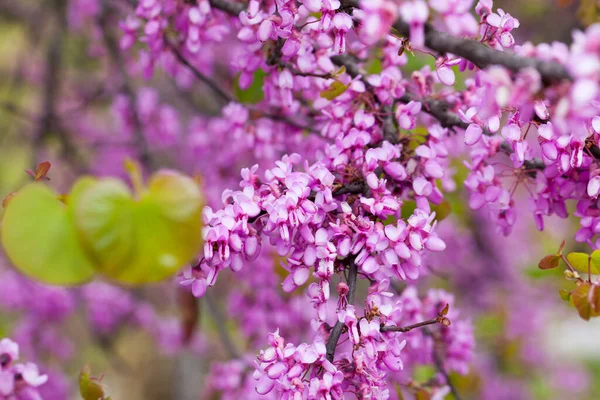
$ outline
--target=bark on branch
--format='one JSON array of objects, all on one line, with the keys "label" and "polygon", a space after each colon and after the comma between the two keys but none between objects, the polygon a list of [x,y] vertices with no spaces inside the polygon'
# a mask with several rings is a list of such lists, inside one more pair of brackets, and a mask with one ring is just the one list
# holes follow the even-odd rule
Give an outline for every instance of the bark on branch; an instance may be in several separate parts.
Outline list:
[{"label": "bark on branch", "polygon": [[[338,342],[343,330],[345,325],[342,321],[337,321],[331,332],[326,344],[326,358],[331,362],[333,362]],[[354,301],[354,297],[356,288],[358,271],[358,267],[354,261],[354,259],[350,259],[348,277],[347,283],[349,288],[349,291],[347,297],[347,304],[352,304]]]},{"label": "bark on branch", "polygon": [[[442,54],[450,53],[465,58],[481,69],[494,65],[501,65],[514,72],[527,68],[535,68],[541,75],[543,82],[547,85],[559,81],[572,79],[565,66],[553,61],[544,61],[533,58],[520,56],[511,52],[499,51],[475,40],[455,37],[446,33],[438,31],[428,24],[425,25],[425,45],[430,49]],[[393,28],[403,36],[409,37],[410,25],[400,18],[393,23]],[[341,0],[342,4],[349,7],[359,8],[359,0]]]}]

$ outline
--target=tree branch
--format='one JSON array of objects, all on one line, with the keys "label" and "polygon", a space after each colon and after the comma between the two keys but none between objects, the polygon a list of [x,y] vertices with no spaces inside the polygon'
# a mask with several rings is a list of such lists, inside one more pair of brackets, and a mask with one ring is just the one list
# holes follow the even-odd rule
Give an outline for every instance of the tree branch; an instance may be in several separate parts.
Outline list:
[{"label": "tree branch", "polygon": [[[434,360],[434,364],[439,373],[441,373],[450,389],[452,394],[456,400],[462,400],[462,398],[459,394],[450,377],[448,373],[443,366],[443,362],[436,350],[435,342],[432,347],[432,355]],[[425,335],[432,336],[431,332],[430,333],[426,328]],[[432,337],[433,341],[436,339]]]},{"label": "tree branch", "polygon": [[205,296],[207,306],[210,313],[214,321],[220,338],[230,358],[240,358],[241,356],[232,339],[227,329],[225,320],[222,315],[215,300],[208,292]]},{"label": "tree branch", "polygon": [[[326,358],[331,362],[333,362],[336,350],[337,344],[344,328],[345,324],[338,320],[332,330],[326,344]],[[347,297],[348,301],[348,304],[352,304],[354,301],[354,297],[356,288],[358,271],[358,267],[355,262],[353,258],[350,259],[348,278],[347,282],[349,289]]]},{"label": "tree branch", "polygon": [[[427,23],[425,29],[425,43],[427,47],[441,54],[450,53],[464,58],[482,69],[492,65],[501,65],[514,72],[527,68],[535,68],[540,74],[545,84],[549,84],[564,80],[573,80],[564,66],[554,61],[544,61],[533,58],[520,56],[511,52],[498,51],[476,40],[459,38],[437,30]],[[210,0],[211,6],[237,17],[241,11],[246,10],[246,5],[222,0]],[[394,29],[408,38],[410,34],[410,25],[400,18],[392,25]],[[341,0],[342,6],[349,8],[359,8],[359,0]]]},{"label": "tree branch", "polygon": [[234,101],[233,97],[229,94],[224,91],[218,84],[211,79],[206,76],[190,63],[181,53],[171,41],[165,40],[167,46],[181,63],[185,65],[194,75],[198,79],[208,86],[215,93],[226,103]]},{"label": "tree branch", "polygon": [[[441,54],[450,53],[461,57],[471,62],[481,69],[494,65],[501,65],[514,72],[527,68],[535,68],[540,74],[544,83],[548,85],[559,81],[572,79],[564,66],[554,61],[544,61],[533,58],[520,56],[514,53],[499,51],[475,40],[458,38],[437,30],[427,23],[425,29],[425,46]],[[410,37],[410,25],[400,18],[392,25],[394,29],[403,36]],[[343,5],[360,9],[358,0],[341,0]]]},{"label": "tree branch", "polygon": [[360,181],[351,182],[344,185],[340,187],[332,192],[332,196],[337,197],[346,194],[361,194],[368,190],[368,186],[364,180],[358,180]]},{"label": "tree branch", "polygon": [[403,327],[393,326],[383,326],[380,328],[380,332],[404,332],[402,333],[408,332],[414,329],[434,324],[441,322],[438,317],[432,319],[424,321]]},{"label": "tree branch", "polygon": [[[195,77],[206,84],[227,103],[236,101],[233,97],[220,88],[217,83],[203,74],[184,57],[171,42],[167,42],[167,45],[180,62],[190,70]],[[327,140],[327,138],[320,136],[320,132],[311,126],[304,125],[293,120],[287,116],[257,109],[252,107],[248,107],[249,110],[258,112],[263,116],[274,121],[282,122],[301,130],[305,130],[313,134],[318,134],[322,139]]]},{"label": "tree branch", "polygon": [[136,110],[137,103],[136,94],[133,88],[130,84],[128,75],[116,40],[109,32],[110,27],[109,18],[111,10],[108,4],[108,0],[104,0],[102,10],[98,19],[98,23],[102,30],[104,42],[113,63],[116,66],[122,81],[122,90],[129,100],[132,111],[135,128],[135,146],[140,152],[140,161],[144,166],[154,167],[154,162],[144,136],[143,128],[138,114]]},{"label": "tree branch", "polygon": [[247,8],[247,4],[241,3],[236,3],[232,1],[218,0],[209,0],[211,6],[215,8],[225,12],[233,16],[237,16],[243,11]]}]

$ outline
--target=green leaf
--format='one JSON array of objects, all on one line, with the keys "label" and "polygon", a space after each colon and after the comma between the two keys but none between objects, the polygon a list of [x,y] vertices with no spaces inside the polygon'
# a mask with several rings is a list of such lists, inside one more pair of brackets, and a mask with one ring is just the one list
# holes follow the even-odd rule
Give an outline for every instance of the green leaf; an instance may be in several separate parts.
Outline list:
[{"label": "green leaf", "polygon": [[441,221],[447,218],[451,213],[451,205],[447,200],[443,200],[441,203],[436,205],[432,205],[431,209],[436,213],[436,219],[437,221]]},{"label": "green leaf", "polygon": [[556,255],[549,255],[545,257],[539,262],[538,267],[543,270],[552,269],[558,267],[560,259],[560,257]]},{"label": "green leaf", "polygon": [[76,226],[80,235],[83,244],[96,264],[97,270],[109,276],[117,275],[118,271],[124,269],[134,256],[135,246],[135,231],[133,219],[134,201],[130,190],[122,181],[112,178],[92,182],[80,190],[77,197],[70,199],[74,205]]},{"label": "green leaf", "polygon": [[559,294],[562,300],[569,302],[570,302],[571,294],[571,292],[565,289],[560,289],[559,292]]},{"label": "green leaf", "polygon": [[413,379],[418,382],[425,382],[431,379],[435,376],[436,372],[435,368],[433,366],[429,365],[418,365],[414,368],[413,373]]},{"label": "green leaf", "polygon": [[346,85],[339,81],[335,79],[328,88],[320,92],[320,96],[330,101],[344,93],[348,89],[349,85]]},{"label": "green leaf", "polygon": [[240,102],[244,104],[255,104],[263,100],[265,95],[263,87],[264,83],[264,78],[266,74],[263,70],[259,68],[254,72],[253,81],[251,85],[246,89],[241,89],[239,85],[239,76],[235,81],[234,85],[234,89],[235,95]]},{"label": "green leaf", "polygon": [[594,274],[600,274],[600,250],[596,250],[591,253],[592,269],[591,273]]},{"label": "green leaf", "polygon": [[[573,268],[579,272],[588,273],[588,263],[590,259],[590,255],[585,253],[573,252],[567,255],[567,259]],[[599,274],[600,272],[598,266],[595,262],[591,262],[590,266],[590,270],[592,274]],[[600,254],[598,254],[594,257],[598,260]]]},{"label": "green leaf", "polygon": [[376,74],[380,74],[383,70],[381,59],[374,57],[367,63],[365,69],[367,73],[367,74],[371,75]]},{"label": "green leaf", "polygon": [[107,179],[98,181],[80,194],[76,200],[76,223],[83,242],[97,264],[98,270],[107,276],[124,284],[137,284],[160,281],[170,276],[191,260],[199,251],[202,245],[201,224],[202,196],[197,184],[193,179],[174,172],[158,172],[150,181],[148,189],[143,189],[140,199],[134,199],[128,187],[116,179]]},{"label": "green leaf", "polygon": [[90,376],[91,371],[86,365],[81,371],[79,375],[79,390],[80,394],[84,400],[102,400],[107,399],[105,396],[105,391],[103,386],[98,379],[94,378]]},{"label": "green leaf", "polygon": [[91,279],[94,274],[93,266],[80,245],[73,221],[71,207],[58,200],[55,192],[43,183],[33,183],[26,186],[14,196],[7,205],[0,231],[2,238],[2,244],[7,255],[18,270],[32,278],[49,284],[66,285],[81,284]]},{"label": "green leaf", "polygon": [[412,214],[413,215],[416,208],[416,202],[414,201],[404,201],[401,207],[401,218],[405,220],[409,218]]}]

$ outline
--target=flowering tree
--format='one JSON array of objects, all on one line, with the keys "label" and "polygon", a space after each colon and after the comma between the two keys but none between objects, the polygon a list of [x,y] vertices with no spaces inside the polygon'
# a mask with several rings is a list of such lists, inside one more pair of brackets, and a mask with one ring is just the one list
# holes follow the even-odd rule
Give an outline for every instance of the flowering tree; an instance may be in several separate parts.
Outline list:
[{"label": "flowering tree", "polygon": [[[27,130],[38,166],[31,183],[5,197],[1,234],[6,257],[25,277],[7,267],[2,276],[0,305],[20,313],[15,335],[34,359],[73,357],[59,328],[83,303],[89,326],[106,346],[124,324],[149,332],[167,351],[196,352],[213,361],[200,398],[357,399],[529,398],[525,382],[503,375],[501,362],[517,362],[535,377],[572,375],[570,379],[544,381],[547,398],[584,395],[586,378],[573,367],[546,364],[539,342],[530,339],[541,330],[542,313],[559,312],[560,296],[546,284],[530,285],[516,269],[532,259],[543,270],[567,266],[561,295],[585,320],[600,314],[600,253],[564,252],[566,235],[551,236],[551,247],[561,249],[547,257],[543,244],[527,242],[530,221],[541,231],[548,225],[565,227],[550,216],[567,217],[570,200],[581,227],[573,238],[592,249],[600,248],[600,162],[600,24],[573,33],[573,43],[516,44],[513,34],[520,21],[485,0],[299,0],[54,0],[45,23],[50,33],[45,54],[29,53],[24,60],[37,60],[44,70],[25,69],[24,80],[38,86],[41,111],[32,113],[13,102],[4,108],[34,124]],[[3,374],[28,383],[20,398],[67,398],[68,386],[52,368],[48,384],[33,365],[14,365],[16,343],[2,341],[0,347]],[[168,280],[158,290],[179,292],[182,323],[169,329],[153,303],[126,286]],[[487,342],[475,349],[473,320],[488,322],[495,338],[517,338],[523,356],[511,361],[502,347],[494,358]],[[205,299],[218,334],[213,337],[195,332],[198,308],[195,298]],[[105,398],[104,389],[84,372],[80,389],[85,399]],[[10,10],[33,26],[37,16],[24,4]],[[213,292],[226,287],[228,312],[222,315]],[[65,52],[74,37],[86,37],[75,58]],[[216,357],[205,342],[218,339],[228,358]],[[473,365],[484,382],[476,388],[460,375],[473,376]],[[14,387],[0,383],[0,395],[12,400]],[[236,338],[225,323],[234,322]],[[48,284],[84,286],[60,288]]]}]

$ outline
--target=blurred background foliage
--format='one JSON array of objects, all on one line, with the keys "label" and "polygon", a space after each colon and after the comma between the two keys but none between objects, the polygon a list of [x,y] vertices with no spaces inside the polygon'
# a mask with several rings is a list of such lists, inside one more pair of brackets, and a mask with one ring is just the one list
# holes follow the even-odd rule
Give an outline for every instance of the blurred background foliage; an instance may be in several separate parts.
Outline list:
[{"label": "blurred background foliage", "polygon": [[[52,185],[65,191],[78,172],[72,168],[74,158],[87,162],[102,163],[102,159],[91,160],[77,142],[65,143],[64,128],[60,118],[68,118],[87,104],[72,104],[57,112],[58,118],[46,115],[45,91],[60,88],[61,104],[68,104],[71,89],[77,87],[92,104],[100,117],[109,118],[110,97],[103,92],[103,82],[96,82],[97,72],[103,69],[102,58],[89,57],[89,42],[84,35],[68,33],[59,34],[65,27],[60,19],[45,17],[65,5],[65,1],[0,0],[0,197],[18,189],[31,179],[24,171],[44,160],[52,160]],[[84,349],[67,363],[61,363],[75,383],[81,367],[88,362],[96,374],[103,373],[115,400],[193,399],[201,386],[200,376],[207,371],[207,363],[193,353],[184,351],[172,356],[164,353],[147,333],[124,328],[108,339],[90,332],[85,321],[84,310],[80,311],[61,328],[64,335],[74,341],[76,349]],[[552,311],[553,316],[532,340],[542,341],[550,363],[583,366],[589,373],[589,389],[564,400],[600,399],[600,346],[598,342],[600,320],[583,321],[565,304],[562,309]],[[517,31],[518,39],[539,42],[563,41],[569,43],[571,30],[600,20],[600,2],[593,0],[497,0],[494,4],[520,19],[521,26]],[[474,320],[478,342],[477,350],[492,353],[501,373],[525,384],[534,399],[554,398],[552,381],[530,364],[523,349],[525,334],[515,339],[506,335],[507,309],[498,302]],[[519,264],[514,266],[529,284],[556,298],[565,281],[561,270],[541,271],[536,267],[541,255],[522,252]],[[188,312],[170,286],[153,285],[137,290],[134,295],[151,303],[164,317],[172,317],[175,324],[181,324],[181,316]],[[457,191],[448,196],[449,218],[477,238],[479,225],[487,223],[471,215],[459,185],[467,172],[457,159]],[[529,240],[552,254],[564,238],[572,237],[578,225],[575,221],[559,222],[542,235],[535,230],[528,215],[524,212]],[[478,371],[474,370],[467,376],[452,376],[464,398],[476,398],[481,383]],[[218,334],[207,304],[203,302],[192,312],[199,316],[193,323],[209,338]],[[243,91],[236,86],[235,94],[242,103],[254,103],[261,98],[260,83],[264,76],[259,74],[250,89]],[[47,52],[57,51],[56,46],[60,46],[61,70],[55,74],[54,89],[43,79],[49,72],[45,61],[53,56]],[[9,335],[18,315],[0,311],[0,335]],[[428,281],[428,286],[455,290],[454,284],[441,273]],[[415,382],[426,382],[433,372],[427,368],[416,369]],[[431,58],[411,57],[409,68],[416,69],[431,61]],[[218,294],[232,290],[222,278],[212,292]],[[214,348],[211,352],[215,359],[225,358],[225,348]],[[514,252],[513,243],[500,238],[505,252]],[[162,166],[168,166],[171,154],[158,155]],[[569,251],[588,250],[574,243],[568,243]],[[570,377],[568,368],[563,378],[578,386],[580,381]],[[204,104],[211,113],[210,99],[194,99]],[[169,93],[168,85],[156,79],[156,84]],[[79,85],[64,85],[63,76]],[[231,323],[228,327],[234,335],[237,328]],[[215,306],[225,309],[219,297]],[[182,99],[173,99],[175,105]],[[375,63],[372,72],[379,68]]]}]

